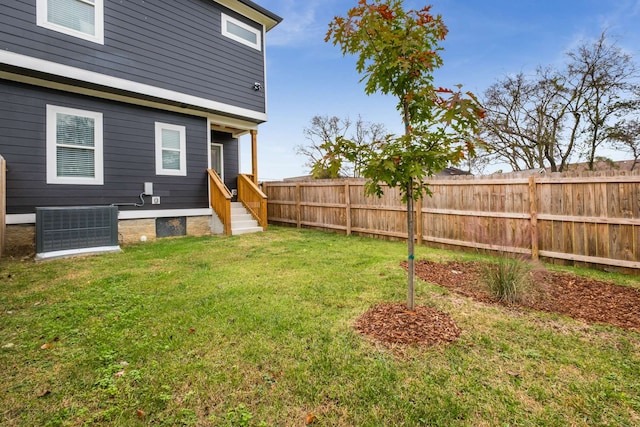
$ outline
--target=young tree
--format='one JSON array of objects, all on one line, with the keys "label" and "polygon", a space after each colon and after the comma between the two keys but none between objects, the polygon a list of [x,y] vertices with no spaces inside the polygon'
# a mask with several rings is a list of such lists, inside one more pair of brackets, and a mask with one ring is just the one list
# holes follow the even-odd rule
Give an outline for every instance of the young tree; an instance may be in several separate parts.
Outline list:
[{"label": "young tree", "polygon": [[309,143],[308,145],[297,145],[296,153],[307,158],[305,165],[310,168],[311,175],[315,178],[335,178],[348,176],[361,177],[362,159],[356,158],[353,162],[349,162],[340,155],[342,142],[347,140],[351,141],[357,146],[368,146],[377,147],[386,137],[387,132],[383,124],[364,121],[359,115],[354,124],[349,118],[341,118],[334,116],[317,116],[311,119],[310,126],[305,128],[303,132]]},{"label": "young tree", "polygon": [[414,202],[430,192],[424,179],[452,164],[457,164],[465,157],[465,153],[473,153],[476,129],[483,112],[473,94],[436,87],[433,81],[433,71],[444,64],[438,52],[443,49],[438,45],[445,37],[448,31],[440,15],[434,16],[428,6],[418,10],[404,11],[401,0],[359,0],[358,5],[349,10],[346,17],[335,17],[330,24],[325,40],[340,46],[343,54],[357,55],[356,70],[361,73],[367,95],[379,92],[395,97],[404,125],[404,135],[398,137],[388,136],[378,149],[371,147],[357,147],[349,141],[343,141],[342,152],[345,158],[352,160],[358,156],[363,160],[362,175],[367,178],[366,193],[382,196],[384,184],[399,188],[407,205],[408,251],[408,309],[414,310]]}]

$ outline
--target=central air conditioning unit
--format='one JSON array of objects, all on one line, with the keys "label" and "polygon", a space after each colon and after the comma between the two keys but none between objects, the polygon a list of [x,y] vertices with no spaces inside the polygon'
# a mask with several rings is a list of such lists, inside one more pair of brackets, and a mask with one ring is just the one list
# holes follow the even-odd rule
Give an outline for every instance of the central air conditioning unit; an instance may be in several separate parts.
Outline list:
[{"label": "central air conditioning unit", "polygon": [[83,254],[120,251],[118,240],[118,206],[82,206],[80,207],[42,207],[36,208],[36,260],[40,260],[68,256]]}]

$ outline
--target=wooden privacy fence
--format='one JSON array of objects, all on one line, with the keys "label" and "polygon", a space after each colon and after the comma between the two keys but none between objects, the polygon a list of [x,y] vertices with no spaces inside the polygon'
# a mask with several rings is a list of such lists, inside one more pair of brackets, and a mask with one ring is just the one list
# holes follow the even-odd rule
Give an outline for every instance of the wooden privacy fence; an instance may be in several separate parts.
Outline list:
[{"label": "wooden privacy fence", "polygon": [[[429,181],[433,195],[416,204],[416,236],[419,244],[427,243],[450,248],[464,247],[529,255],[534,259],[541,257],[584,265],[600,265],[640,270],[640,173],[603,172],[586,174],[540,174],[526,177],[510,176],[435,178]],[[386,188],[382,198],[364,196],[364,180],[320,180],[297,182],[263,182],[263,191],[268,195],[268,219],[270,223],[331,230],[375,237],[407,239],[406,206],[401,200],[398,189]]]}]

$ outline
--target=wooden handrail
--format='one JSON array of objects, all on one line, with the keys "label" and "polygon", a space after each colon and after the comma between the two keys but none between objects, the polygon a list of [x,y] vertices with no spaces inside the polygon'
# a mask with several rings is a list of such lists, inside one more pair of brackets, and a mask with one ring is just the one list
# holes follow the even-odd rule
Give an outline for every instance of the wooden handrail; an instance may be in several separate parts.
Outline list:
[{"label": "wooden handrail", "polygon": [[238,177],[238,199],[247,209],[258,222],[261,227],[265,230],[267,229],[267,197],[257,185],[253,181],[250,175],[240,174]]},{"label": "wooden handrail", "polygon": [[231,235],[231,203],[232,195],[215,170],[207,169],[209,177],[210,197],[210,204],[222,223],[224,228],[224,235]]}]

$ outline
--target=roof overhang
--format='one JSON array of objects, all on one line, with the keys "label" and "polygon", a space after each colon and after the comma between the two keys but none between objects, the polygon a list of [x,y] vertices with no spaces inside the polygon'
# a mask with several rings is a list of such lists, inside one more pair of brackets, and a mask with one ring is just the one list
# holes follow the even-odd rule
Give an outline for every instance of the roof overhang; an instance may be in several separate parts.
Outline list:
[{"label": "roof overhang", "polygon": [[23,55],[0,50],[0,79],[4,79],[76,93],[168,110],[203,116],[219,115],[237,119],[241,121],[259,124],[267,120],[266,112],[254,111],[220,102],[119,78]]},{"label": "roof overhang", "polygon": [[263,25],[264,25],[266,31],[270,30],[283,20],[281,17],[273,13],[268,10],[249,0],[212,0],[226,7]]}]

